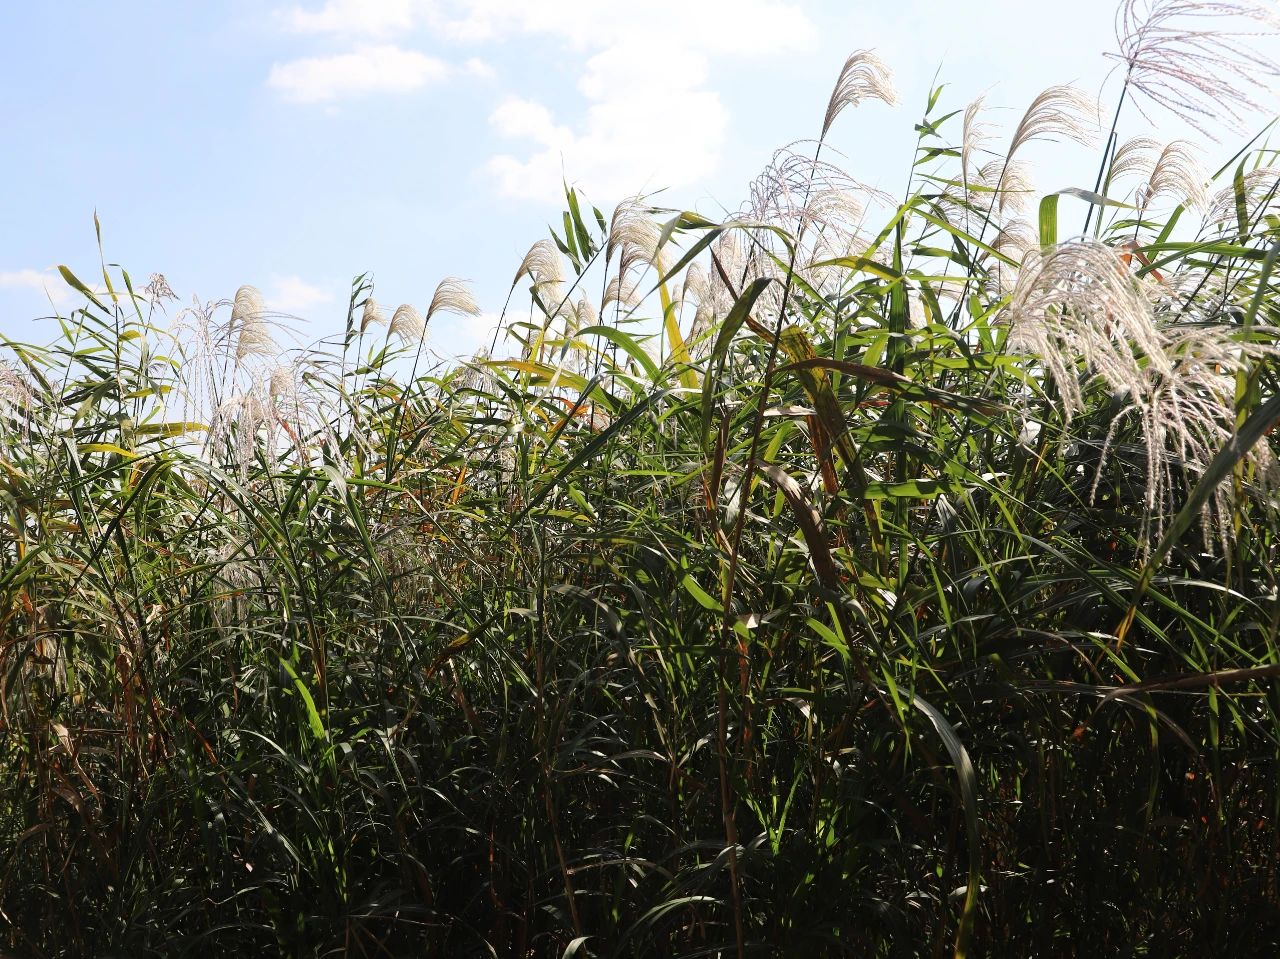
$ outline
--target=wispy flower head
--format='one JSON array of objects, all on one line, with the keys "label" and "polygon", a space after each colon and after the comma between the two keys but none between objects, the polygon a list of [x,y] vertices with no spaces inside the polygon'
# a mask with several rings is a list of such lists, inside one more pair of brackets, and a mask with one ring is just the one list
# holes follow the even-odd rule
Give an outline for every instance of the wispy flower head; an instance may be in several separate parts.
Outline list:
[{"label": "wispy flower head", "polygon": [[964,182],[952,181],[944,191],[943,199],[956,204],[962,203],[970,209],[986,213],[1004,212],[1007,208],[1017,213],[1024,209],[1035,187],[1028,166],[1019,161],[1008,161],[997,158],[967,172]]},{"label": "wispy flower head", "polygon": [[143,295],[150,303],[163,305],[164,301],[178,299],[163,274],[157,272],[150,275],[148,284],[142,290]]},{"label": "wispy flower head", "polygon": [[1161,148],[1161,142],[1153,138],[1140,136],[1128,139],[1117,146],[1111,161],[1110,174],[1112,178],[1116,179],[1130,175],[1147,176],[1154,165],[1156,157]]},{"label": "wispy flower head", "polygon": [[373,297],[369,296],[365,301],[361,315],[360,330],[363,334],[372,326],[385,324],[385,317],[380,306]]},{"label": "wispy flower head", "polygon": [[33,400],[35,394],[27,378],[21,373],[8,361],[0,361],[0,402],[11,407],[16,406],[28,406]]},{"label": "wispy flower head", "polygon": [[574,325],[574,331],[587,327],[593,326],[599,323],[599,313],[594,305],[584,293],[579,298],[574,307],[573,321]]},{"label": "wispy flower head", "polygon": [[276,420],[268,392],[258,386],[222,402],[214,412],[210,422],[206,449],[217,450],[222,443],[228,444],[232,458],[242,477],[246,476],[257,452],[260,432],[266,429],[269,443],[273,443],[276,433]]},{"label": "wispy flower head", "polygon": [[[1234,184],[1217,192],[1209,199],[1206,215],[1206,224],[1211,227],[1236,232],[1246,232],[1266,214],[1275,211],[1280,204],[1280,168],[1262,167],[1243,174],[1239,192]],[[1245,223],[1239,222],[1243,216]]]},{"label": "wispy flower head", "polygon": [[465,390],[476,391],[486,394],[493,378],[492,370],[486,365],[490,360],[490,356],[487,350],[481,350],[474,354],[471,359],[455,368],[453,381],[459,391]]},{"label": "wispy flower head", "polygon": [[301,376],[302,369],[299,365],[284,363],[260,371],[244,391],[221,403],[214,412],[209,427],[206,449],[217,449],[226,443],[235,465],[244,476],[260,451],[270,458],[279,455],[282,449],[293,448],[300,457],[307,454],[307,443],[317,430],[324,430],[323,418],[319,415],[314,395],[306,389]]},{"label": "wispy flower head", "polygon": [[891,70],[870,50],[859,50],[850,55],[843,66],[831,95],[824,118],[821,136],[824,138],[837,117],[847,106],[854,106],[867,99],[878,99],[891,106],[896,105],[898,97],[892,83]]},{"label": "wispy flower head", "polygon": [[606,290],[601,303],[601,308],[605,309],[612,303],[616,303],[625,310],[633,308],[639,304],[640,300],[636,284],[629,282],[624,275],[619,274],[611,277],[606,286]]},{"label": "wispy flower head", "polygon": [[1056,140],[1064,138],[1083,145],[1090,145],[1096,138],[1099,126],[1098,102],[1072,85],[1055,85],[1046,89],[1033,100],[1015,130],[1007,154],[1009,161],[1026,143],[1036,140]]},{"label": "wispy flower head", "polygon": [[[1163,511],[1171,506],[1183,470],[1199,475],[1234,435],[1236,423],[1235,395],[1237,375],[1256,362],[1277,356],[1274,343],[1241,342],[1234,327],[1220,323],[1198,324],[1175,322],[1162,327],[1164,364],[1148,366],[1138,388],[1127,394],[1128,403],[1116,419],[1108,437],[1108,444],[1126,417],[1136,418],[1146,447],[1147,506],[1142,533],[1149,540],[1164,532]],[[1201,520],[1207,549],[1211,549],[1215,538],[1225,543],[1230,539],[1231,484],[1227,481],[1219,485]],[[1257,491],[1264,492],[1276,488],[1280,473],[1268,442],[1260,442],[1251,447],[1244,460],[1252,470]]]},{"label": "wispy flower head", "polygon": [[[1108,54],[1126,71],[1130,88],[1144,99],[1166,108],[1210,137],[1204,121],[1217,117],[1238,128],[1246,109],[1258,107],[1253,91],[1265,91],[1280,73],[1280,66],[1251,48],[1248,37],[1275,33],[1280,23],[1269,4],[1257,2],[1196,2],[1192,0],[1123,0],[1116,15],[1116,36],[1120,52]],[[1250,25],[1251,31],[1230,30],[1233,22]]]},{"label": "wispy flower head", "polygon": [[1010,347],[1039,357],[1058,387],[1067,420],[1084,410],[1083,392],[1075,365],[1082,359],[1089,369],[1116,390],[1128,388],[1140,376],[1140,356],[1158,355],[1160,343],[1150,319],[1150,307],[1141,289],[1115,251],[1099,242],[1081,240],[1060,245],[1042,254],[1032,254],[1024,262],[1005,315],[1010,327]]},{"label": "wispy flower head", "polygon": [[1020,263],[1025,259],[1028,253],[1039,250],[1039,239],[1032,225],[1024,219],[1014,218],[1005,223],[991,242],[992,247],[1004,255]]},{"label": "wispy flower head", "polygon": [[961,152],[961,166],[964,176],[969,176],[974,167],[974,157],[990,139],[990,124],[980,119],[984,105],[985,97],[980,96],[967,105],[963,117]]},{"label": "wispy flower head", "polygon": [[389,326],[389,333],[399,336],[407,342],[418,341],[422,339],[425,333],[425,322],[422,316],[416,308],[409,304],[402,304],[395,310]]},{"label": "wispy flower head", "polygon": [[276,352],[262,294],[257,288],[250,285],[243,285],[236,292],[233,303],[229,332],[234,339],[236,360],[241,361],[251,356],[269,356]]},{"label": "wispy flower head", "polygon": [[[838,233],[844,239],[860,236],[863,216],[871,200],[892,203],[892,199],[854,178],[839,163],[815,159],[812,154],[800,148],[813,145],[802,141],[777,150],[769,163],[751,184],[749,201],[743,213],[750,219],[782,227],[793,238],[804,237],[811,226],[816,226],[822,234]],[[840,155],[828,146],[825,153]],[[756,242],[767,242],[769,237],[759,237]]]},{"label": "wispy flower head", "polygon": [[1207,175],[1200,163],[1194,146],[1186,140],[1175,140],[1168,143],[1160,153],[1145,186],[1141,188],[1140,206],[1145,208],[1159,197],[1171,197],[1190,206],[1204,208],[1209,200],[1205,188]]},{"label": "wispy flower head", "polygon": [[611,262],[615,253],[620,251],[619,270],[625,273],[637,265],[654,264],[660,272],[665,272],[665,265],[658,249],[661,231],[641,201],[640,196],[618,204],[612,217],[606,245],[606,262]]},{"label": "wispy flower head", "polygon": [[[25,440],[29,433],[30,422],[28,414],[35,401],[36,394],[28,378],[7,361],[0,361],[0,410],[13,417],[20,437]],[[4,446],[3,434],[0,434],[0,447]]]},{"label": "wispy flower head", "polygon": [[465,281],[455,277],[445,277],[437,286],[427,310],[425,320],[429,321],[437,312],[444,312],[470,316],[478,316],[481,310]]},{"label": "wispy flower head", "polygon": [[1157,140],[1146,137],[1137,137],[1124,142],[1116,150],[1111,167],[1111,179],[1116,180],[1129,176],[1137,176],[1142,179],[1136,190],[1136,204],[1142,212],[1160,198],[1170,198],[1193,207],[1205,208],[1208,201],[1204,185],[1208,176],[1200,164],[1194,145],[1184,140],[1175,140],[1163,145]]},{"label": "wispy flower head", "polygon": [[543,239],[534,243],[522,260],[513,281],[513,287],[525,276],[531,277],[535,286],[556,285],[563,282],[564,277],[562,259],[554,244],[548,239]]},{"label": "wispy flower head", "polygon": [[[1042,255],[1033,255],[1023,266],[1006,312],[1011,347],[1037,358],[1059,390],[1067,422],[1084,409],[1083,384],[1099,379],[1123,405],[1104,439],[1094,483],[1095,492],[1117,432],[1127,421],[1136,421],[1145,448],[1147,516],[1141,533],[1148,544],[1163,531],[1160,511],[1170,506],[1180,470],[1201,471],[1232,435],[1235,423],[1235,376],[1248,365],[1278,353],[1273,343],[1238,340],[1235,327],[1221,323],[1192,323],[1170,299],[1156,299],[1131,275],[1118,252],[1089,239],[1063,244]],[[1268,448],[1260,443],[1249,455],[1260,476],[1276,479],[1276,468]],[[1226,488],[1220,493],[1206,531],[1225,514]]]}]

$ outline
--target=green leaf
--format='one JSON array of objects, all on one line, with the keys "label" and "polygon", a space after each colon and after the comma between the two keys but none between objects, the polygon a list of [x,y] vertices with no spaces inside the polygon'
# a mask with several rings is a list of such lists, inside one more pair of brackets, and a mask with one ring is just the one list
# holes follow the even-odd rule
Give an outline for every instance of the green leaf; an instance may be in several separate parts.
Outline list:
[{"label": "green leaf", "polygon": [[1059,193],[1052,193],[1042,198],[1039,208],[1039,227],[1040,243],[1042,247],[1047,248],[1056,245],[1057,239],[1058,201]]},{"label": "green leaf", "polygon": [[704,590],[690,574],[686,574],[681,581],[682,587],[704,608],[718,613],[723,612],[723,606],[719,601]]},{"label": "green leaf", "polygon": [[311,693],[288,661],[281,657],[278,661],[290,677],[303,702],[309,727],[312,733],[317,740],[323,741],[327,739],[327,732]]},{"label": "green leaf", "polygon": [[968,753],[951,723],[933,706],[920,696],[913,694],[912,700],[916,708],[928,718],[938,733],[955,767],[964,812],[968,845],[968,879],[965,897],[954,946],[954,959],[965,959],[975,923],[981,876],[981,842],[979,824],[977,777]]},{"label": "green leaf", "polygon": [[107,308],[86,285],[75,276],[69,268],[64,265],[59,265],[58,270],[67,283],[85,296],[93,303],[105,312]]}]

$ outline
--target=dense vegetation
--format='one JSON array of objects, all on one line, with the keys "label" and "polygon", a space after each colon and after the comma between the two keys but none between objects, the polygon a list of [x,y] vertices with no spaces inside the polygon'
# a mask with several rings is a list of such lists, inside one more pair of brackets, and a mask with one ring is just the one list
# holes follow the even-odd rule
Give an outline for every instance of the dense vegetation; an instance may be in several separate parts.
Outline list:
[{"label": "dense vegetation", "polygon": [[[846,107],[895,97],[882,63],[862,52],[845,64],[817,141],[781,150],[738,217],[722,224],[633,201],[608,219],[569,190],[562,232],[535,245],[516,274],[503,351],[448,366],[422,345],[433,315],[476,308],[457,281],[442,282],[429,309],[383,315],[364,276],[354,283],[345,332],[304,350],[282,350],[285,319],[266,314],[256,291],[178,312],[158,276],[143,290],[112,266],[96,290],[64,271],[85,298],[49,346],[7,343],[0,456],[0,945],[18,955],[575,956],[1259,955],[1280,943],[1280,628],[1277,467],[1270,428],[1280,417],[1280,309],[1273,269],[1280,242],[1280,175],[1257,137],[1204,176],[1189,144],[1102,136],[1096,189],[1037,198],[1034,225],[1017,218],[1030,190],[1017,156],[1032,139],[1089,142],[1097,105],[1066,86],[1041,93],[998,152],[979,103],[950,113],[940,87],[924,106],[908,189],[896,199],[862,187],[824,142]],[[1121,19],[1121,103],[1231,113],[1267,66],[1226,38],[1182,47],[1161,3],[1149,19]]]}]

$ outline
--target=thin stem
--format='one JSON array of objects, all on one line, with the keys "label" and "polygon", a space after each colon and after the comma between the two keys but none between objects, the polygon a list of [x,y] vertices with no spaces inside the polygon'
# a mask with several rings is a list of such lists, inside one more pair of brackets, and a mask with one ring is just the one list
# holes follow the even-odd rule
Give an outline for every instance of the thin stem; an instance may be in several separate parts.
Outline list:
[{"label": "thin stem", "polygon": [[[1109,161],[1114,155],[1117,128],[1119,119],[1126,100],[1133,68],[1131,64],[1126,74],[1114,113],[1095,181],[1094,190],[1095,194],[1101,193],[1104,188],[1104,175],[1109,186]],[[1093,214],[1095,204],[1089,203],[1082,233],[1088,233]],[[1102,214],[1099,207],[1097,230],[1101,227]]]}]

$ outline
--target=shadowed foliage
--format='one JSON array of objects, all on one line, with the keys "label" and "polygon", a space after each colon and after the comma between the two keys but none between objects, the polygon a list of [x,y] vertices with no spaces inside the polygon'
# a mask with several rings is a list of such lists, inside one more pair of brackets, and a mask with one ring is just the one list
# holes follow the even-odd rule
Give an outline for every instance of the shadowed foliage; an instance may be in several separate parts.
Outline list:
[{"label": "shadowed foliage", "polygon": [[[780,151],[739,215],[722,223],[633,200],[609,219],[569,189],[562,226],[524,258],[495,348],[465,363],[441,364],[423,345],[433,312],[477,310],[460,281],[444,280],[428,308],[379,309],[367,276],[354,281],[344,333],[297,351],[255,290],[177,313],[161,277],[143,290],[112,265],[91,285],[63,270],[85,299],[45,346],[9,342],[0,376],[0,946],[19,956],[625,956],[1258,955],[1280,945],[1277,471],[1271,427],[1280,417],[1274,265],[1280,240],[1274,151],[1251,141],[1213,177],[1195,173],[1190,146],[1106,141],[1096,188],[1040,197],[1036,223],[1018,219],[1029,189],[1007,154],[1038,138],[1085,141],[1098,120],[1079,92],[1055,87],[1034,100],[1002,155],[990,152],[980,106],[945,111],[939,87],[924,107],[908,190],[894,198],[857,184],[822,141]],[[845,64],[822,127],[828,129],[895,100],[885,65],[860,53]],[[1069,238],[1061,195],[1090,206],[1085,236]]]}]

